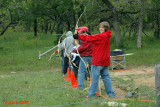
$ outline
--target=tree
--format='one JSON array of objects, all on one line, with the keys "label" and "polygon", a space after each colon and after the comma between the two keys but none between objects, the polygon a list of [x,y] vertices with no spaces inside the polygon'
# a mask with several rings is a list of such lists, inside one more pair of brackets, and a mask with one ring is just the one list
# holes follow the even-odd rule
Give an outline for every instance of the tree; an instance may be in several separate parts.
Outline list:
[{"label": "tree", "polygon": [[153,18],[154,16],[155,21],[154,19],[155,23],[156,26],[158,26],[154,29],[156,29],[154,33],[155,33],[155,38],[156,38],[160,39],[160,1],[158,0],[152,0],[152,11],[154,12],[152,16]]},{"label": "tree", "polygon": [[118,17],[118,13],[116,7],[115,8],[109,0],[102,0],[107,6],[108,8],[112,10],[113,16],[113,23],[112,21],[113,25],[113,26],[115,30],[115,34],[116,46],[118,47],[119,44],[121,39],[121,31],[119,26]]},{"label": "tree", "polygon": [[143,27],[144,11],[144,4],[145,0],[141,0],[141,8],[139,18],[138,32],[137,43],[137,48],[141,48],[141,39]]},{"label": "tree", "polygon": [[21,17],[21,6],[19,4],[20,2],[13,1],[9,0],[2,0],[0,6],[1,6],[0,9],[1,13],[0,16],[0,20],[1,24],[0,22],[1,29],[0,36],[2,36],[11,25],[15,25],[18,24],[19,21]]}]

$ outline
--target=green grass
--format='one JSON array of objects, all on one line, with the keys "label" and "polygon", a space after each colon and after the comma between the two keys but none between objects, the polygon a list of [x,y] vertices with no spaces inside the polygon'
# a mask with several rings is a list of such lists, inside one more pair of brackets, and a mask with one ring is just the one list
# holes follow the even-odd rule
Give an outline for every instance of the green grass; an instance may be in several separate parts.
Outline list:
[{"label": "green grass", "polygon": [[[55,42],[56,36],[54,35],[38,33],[38,38],[33,38],[33,33],[25,32],[6,32],[5,35],[0,37],[0,73],[0,91],[1,89],[0,96],[0,107],[5,107],[9,105],[3,105],[2,101],[29,101],[29,104],[23,105],[17,104],[20,106],[47,106],[64,105],[72,107],[82,107],[80,106],[96,107],[100,105],[104,106],[105,104],[103,105],[104,99],[100,97],[96,99],[84,99],[88,92],[88,89],[84,90],[80,90],[69,88],[71,83],[66,83],[64,79],[61,74],[61,58],[53,56],[51,61],[47,61],[54,50],[47,54],[40,60],[38,58],[39,51],[44,52],[49,49],[56,45]],[[160,52],[159,48],[160,44],[159,40],[150,41],[144,38],[142,49],[136,49],[136,44],[135,40],[126,42],[127,46],[125,46],[123,41],[123,50],[127,53],[134,53],[134,55],[128,56],[126,57],[127,67],[135,67],[143,65],[149,66],[154,65],[160,62],[160,58],[159,54]],[[115,49],[116,47],[114,40],[114,35],[111,41],[111,50]],[[132,107],[134,103],[131,101],[117,101],[120,103],[124,102],[128,104]],[[147,105],[148,107],[148,103],[143,102],[139,102],[135,102],[140,105]],[[85,83],[85,87],[88,87],[89,83],[87,80]],[[115,81],[118,81],[117,84],[121,83],[120,79],[116,79]],[[132,83],[132,81],[126,81],[126,84]],[[141,87],[142,90],[148,87],[142,86]],[[156,103],[150,103],[154,105]],[[107,101],[109,100],[104,100]]]},{"label": "green grass", "polygon": [[[74,101],[77,96],[73,96],[77,94],[77,91],[74,89],[69,88],[70,84],[69,83],[65,83],[62,77],[59,72],[52,70],[54,71],[46,71],[40,72],[26,73],[24,72],[20,74],[7,75],[5,76],[4,74],[4,78],[1,79],[1,85],[3,86],[0,94],[1,98],[1,101],[29,101],[29,106],[48,106],[65,104],[66,102],[68,103],[72,103],[72,101]],[[69,99],[72,97],[72,100]],[[63,101],[63,102],[61,101],[62,99]]]},{"label": "green grass", "polygon": [[4,72],[11,71],[26,71],[35,70],[37,71],[43,69],[49,69],[52,65],[52,67],[56,66],[60,64],[60,59],[58,58],[53,58],[57,60],[53,61],[48,61],[48,60],[50,56],[56,49],[49,53],[45,56],[43,56],[41,60],[38,60],[39,51],[44,52],[56,45],[58,45],[53,43],[55,37],[52,35],[48,35],[40,34],[38,35],[39,37],[35,39],[34,40],[31,33],[9,33],[3,36],[8,40],[5,40],[2,36],[0,39],[0,61],[3,63],[0,63],[1,71],[6,71]]},{"label": "green grass", "polygon": [[[23,105],[18,104],[16,105],[15,103],[15,106],[19,105],[20,106],[50,106],[63,105],[67,105],[70,107],[79,107],[83,106],[96,107],[102,105],[104,106],[107,105],[102,102],[107,102],[109,101],[100,97],[95,99],[87,99],[86,101],[85,97],[87,94],[88,90],[79,90],[70,88],[70,83],[66,83],[62,76],[61,77],[61,72],[53,70],[48,71],[30,72],[21,72],[14,74],[3,75],[3,77],[0,82],[1,86],[0,101],[13,101],[11,102],[18,101],[29,101],[29,104]],[[134,104],[144,105],[148,106],[149,103],[147,102],[134,101]],[[129,104],[131,107],[133,106],[133,102],[131,101],[118,101],[116,102]],[[0,106],[2,107],[6,107],[5,104],[1,103]],[[141,89],[149,88],[148,87],[144,86],[141,86]],[[155,105],[155,103],[150,103],[151,105]],[[148,97],[146,98],[142,98],[144,99],[148,99]],[[134,99],[137,100],[142,100],[140,99]],[[89,85],[89,82],[85,82],[88,83]]]}]

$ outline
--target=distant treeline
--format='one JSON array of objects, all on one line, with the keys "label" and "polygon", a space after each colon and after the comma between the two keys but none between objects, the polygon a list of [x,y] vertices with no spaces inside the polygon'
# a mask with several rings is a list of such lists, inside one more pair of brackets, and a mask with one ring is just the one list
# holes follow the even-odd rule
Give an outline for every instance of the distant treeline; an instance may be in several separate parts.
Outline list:
[{"label": "distant treeline", "polygon": [[[94,31],[98,29],[98,24],[102,21],[108,21],[115,33],[115,38],[116,46],[118,47],[124,38],[130,40],[137,39],[137,48],[141,48],[142,44],[141,43],[142,34],[146,36],[152,40],[156,39],[160,39],[160,0],[113,0],[115,1],[109,0],[0,0],[0,37],[7,31],[10,26],[13,31],[19,30],[24,31],[34,31],[33,37],[37,37],[37,32],[50,33],[56,32],[58,34],[63,34],[67,30],[75,31],[74,30],[77,23],[79,27],[80,26],[87,26],[90,32]],[[59,39],[60,35],[57,35],[57,40]],[[145,33],[149,31],[152,33]]]}]

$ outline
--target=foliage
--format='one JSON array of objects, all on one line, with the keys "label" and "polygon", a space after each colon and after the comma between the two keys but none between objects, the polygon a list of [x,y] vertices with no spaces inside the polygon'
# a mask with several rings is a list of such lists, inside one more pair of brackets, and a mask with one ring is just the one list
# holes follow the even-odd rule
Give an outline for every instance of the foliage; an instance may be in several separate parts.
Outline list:
[{"label": "foliage", "polygon": [[[105,5],[102,0],[98,1],[99,0],[90,0],[86,1],[82,0],[65,0],[61,1],[57,0],[27,0],[23,1],[19,0],[1,0],[0,17],[0,31],[3,36],[3,32],[7,30],[9,26],[13,28],[9,30],[18,31],[33,31],[34,21],[36,18],[38,22],[37,26],[39,34],[40,32],[47,33],[48,31],[51,33],[54,31],[59,34],[63,34],[64,31],[69,30],[74,31],[75,26],[78,19],[83,12],[86,6],[86,10],[84,14],[80,19],[79,24],[79,26],[88,26],[90,31],[93,32],[98,28],[98,24],[102,21],[107,21],[111,24],[111,29],[116,30],[114,29],[113,28],[113,10]],[[117,22],[118,21],[121,32],[120,33],[122,36],[121,42],[126,39],[126,35],[130,38],[133,36],[137,36],[138,28],[137,30],[140,8],[141,10],[141,6],[140,4],[141,0],[120,0],[116,1],[106,0],[111,3],[111,4],[117,12],[118,18]],[[156,38],[159,38],[159,33],[160,31],[158,29],[160,21],[158,20],[160,16],[158,16],[159,12],[159,1],[157,0],[149,1],[151,0],[145,0],[144,21],[143,29],[145,30],[148,29],[152,29],[154,34]],[[126,34],[129,33],[129,35]],[[57,38],[58,40],[58,35]]]}]

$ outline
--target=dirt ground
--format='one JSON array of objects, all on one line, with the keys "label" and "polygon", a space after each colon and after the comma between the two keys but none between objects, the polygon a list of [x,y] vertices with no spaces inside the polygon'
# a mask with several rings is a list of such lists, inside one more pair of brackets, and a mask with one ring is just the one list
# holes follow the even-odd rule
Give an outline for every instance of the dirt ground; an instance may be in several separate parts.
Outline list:
[{"label": "dirt ground", "polygon": [[[125,80],[130,79],[125,75],[132,75],[137,76],[141,74],[142,75],[144,76],[138,78],[138,77],[134,79],[133,79],[136,85],[143,84],[144,84],[151,87],[155,88],[155,75],[154,68],[153,66],[149,67],[142,66],[132,69],[128,70],[130,69],[126,70],[115,70],[114,74],[112,71],[111,75],[116,76],[123,76],[124,81]],[[150,77],[146,76],[150,74]]]},{"label": "dirt ground", "polygon": [[[135,87],[135,88],[141,85],[144,85],[149,87],[154,90],[155,88],[155,79],[154,66],[148,67],[144,66],[140,66],[140,67],[129,69],[110,70],[111,81],[113,79],[111,78],[118,77],[124,80],[125,81],[129,81],[127,80],[134,81]],[[128,90],[127,88],[131,88],[124,84],[123,85],[115,86],[114,82],[113,80],[113,84],[112,82],[114,90],[116,93],[116,97],[123,97],[128,93],[127,89]],[[101,82],[102,87],[104,87],[102,83],[104,82]]]}]

